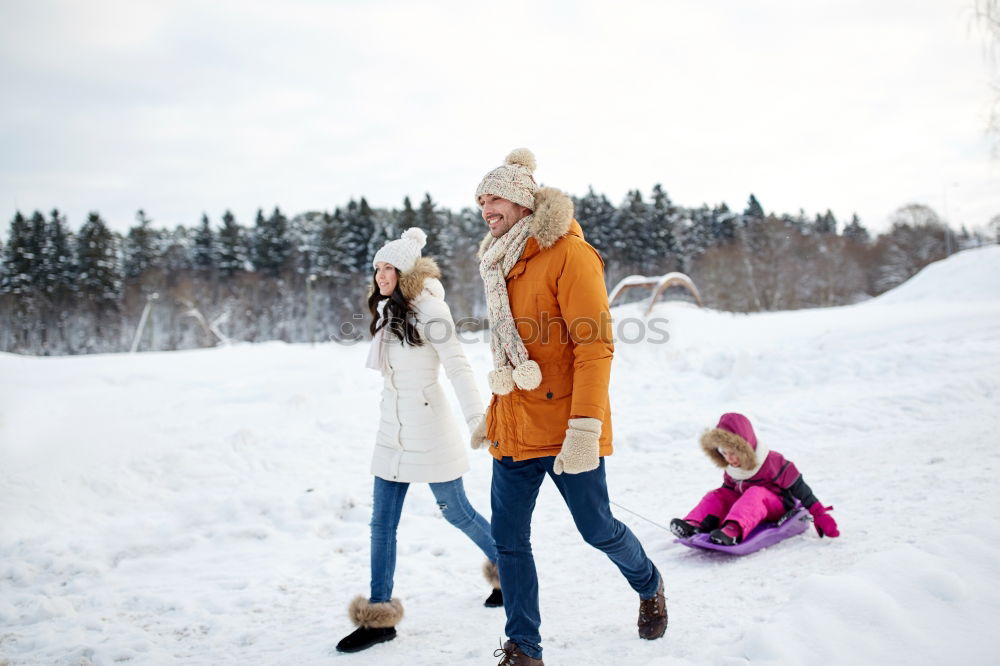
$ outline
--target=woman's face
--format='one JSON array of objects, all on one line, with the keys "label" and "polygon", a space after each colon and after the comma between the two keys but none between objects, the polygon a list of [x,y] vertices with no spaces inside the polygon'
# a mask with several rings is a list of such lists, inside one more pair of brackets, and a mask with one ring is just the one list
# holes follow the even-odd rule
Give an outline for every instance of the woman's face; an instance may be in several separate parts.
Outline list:
[{"label": "woman's face", "polygon": [[380,294],[387,297],[391,295],[398,283],[398,274],[396,268],[390,264],[385,262],[377,262],[375,268],[375,274],[374,279],[379,288]]}]

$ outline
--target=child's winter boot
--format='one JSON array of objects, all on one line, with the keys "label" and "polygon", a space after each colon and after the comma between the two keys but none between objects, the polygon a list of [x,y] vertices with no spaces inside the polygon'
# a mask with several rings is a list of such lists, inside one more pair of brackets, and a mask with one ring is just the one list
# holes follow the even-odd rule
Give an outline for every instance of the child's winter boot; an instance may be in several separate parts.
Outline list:
[{"label": "child's winter boot", "polygon": [[727,521],[722,528],[713,530],[709,535],[709,540],[718,545],[731,546],[737,544],[741,539],[741,529],[739,525],[732,521]]},{"label": "child's winter boot", "polygon": [[677,537],[683,539],[689,538],[698,532],[699,528],[690,522],[675,517],[670,523],[670,531]]},{"label": "child's winter boot", "polygon": [[684,539],[689,538],[697,533],[705,533],[710,532],[719,525],[718,517],[712,515],[708,515],[701,521],[690,519],[682,519],[676,518],[671,521],[670,526],[670,530],[676,537]]}]

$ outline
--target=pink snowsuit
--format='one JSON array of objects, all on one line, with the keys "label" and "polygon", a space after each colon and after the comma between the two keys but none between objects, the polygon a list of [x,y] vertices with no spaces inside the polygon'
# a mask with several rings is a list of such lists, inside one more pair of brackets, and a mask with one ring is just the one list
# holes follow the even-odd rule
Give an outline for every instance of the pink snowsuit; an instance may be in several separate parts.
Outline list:
[{"label": "pink snowsuit", "polygon": [[[807,510],[817,500],[794,464],[776,451],[767,452],[763,462],[759,464],[757,439],[748,418],[740,414],[728,413],[722,416],[716,428],[705,433],[700,440],[703,450],[719,467],[728,468],[724,475],[722,486],[707,493],[693,510],[684,519],[700,526],[709,515],[717,517],[721,526],[727,521],[733,521],[740,525],[744,538],[764,520],[776,521],[793,506],[797,498]],[[740,458],[740,466],[736,469],[731,468],[719,451],[720,447],[735,451]],[[730,469],[740,477],[739,471],[756,469],[750,478],[736,479],[730,474]]]}]

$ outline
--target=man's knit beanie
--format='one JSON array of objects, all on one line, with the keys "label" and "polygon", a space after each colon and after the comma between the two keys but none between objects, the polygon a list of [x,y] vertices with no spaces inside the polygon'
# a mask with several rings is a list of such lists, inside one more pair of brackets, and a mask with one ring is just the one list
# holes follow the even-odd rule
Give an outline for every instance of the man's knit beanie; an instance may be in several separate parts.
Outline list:
[{"label": "man's knit beanie", "polygon": [[479,200],[481,195],[492,195],[497,196],[535,211],[535,196],[539,188],[532,175],[536,166],[535,156],[528,148],[520,148],[512,151],[506,158],[504,164],[487,173],[477,188],[476,193],[476,203],[482,207]]}]

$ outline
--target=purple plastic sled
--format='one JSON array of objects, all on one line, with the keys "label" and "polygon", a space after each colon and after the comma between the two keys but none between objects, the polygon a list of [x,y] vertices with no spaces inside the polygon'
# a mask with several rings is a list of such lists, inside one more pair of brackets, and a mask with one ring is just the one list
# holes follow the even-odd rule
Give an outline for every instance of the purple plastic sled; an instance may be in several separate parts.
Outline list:
[{"label": "purple plastic sled", "polygon": [[714,550],[734,555],[742,555],[751,553],[801,533],[806,530],[810,522],[810,517],[807,510],[798,505],[783,516],[778,522],[764,522],[757,526],[746,539],[735,545],[729,546],[720,545],[710,542],[708,533],[699,533],[685,539],[677,538],[675,542],[689,547]]}]

